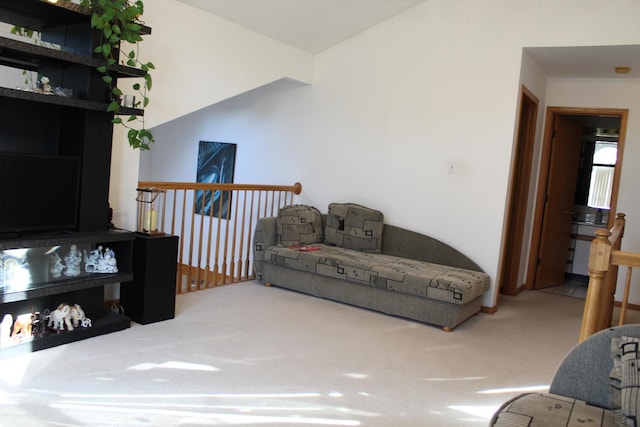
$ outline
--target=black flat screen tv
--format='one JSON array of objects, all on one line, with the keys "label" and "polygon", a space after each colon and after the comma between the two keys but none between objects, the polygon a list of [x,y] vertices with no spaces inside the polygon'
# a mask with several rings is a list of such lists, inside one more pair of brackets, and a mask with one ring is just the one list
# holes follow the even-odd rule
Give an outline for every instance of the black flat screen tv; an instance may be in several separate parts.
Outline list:
[{"label": "black flat screen tv", "polygon": [[81,162],[79,157],[66,156],[0,153],[0,233],[18,233],[38,231],[68,230],[77,228]]}]

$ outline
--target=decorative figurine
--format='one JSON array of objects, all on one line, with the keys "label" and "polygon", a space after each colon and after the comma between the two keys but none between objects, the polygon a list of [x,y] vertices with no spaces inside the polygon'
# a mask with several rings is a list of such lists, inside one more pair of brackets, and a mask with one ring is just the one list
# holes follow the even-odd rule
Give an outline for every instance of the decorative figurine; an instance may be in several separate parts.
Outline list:
[{"label": "decorative figurine", "polygon": [[21,342],[29,340],[32,338],[33,313],[29,313],[21,314],[16,317],[11,335],[12,340],[17,340],[17,342]]},{"label": "decorative figurine", "polygon": [[107,247],[103,252],[103,247],[99,246],[98,248],[89,252],[89,254],[85,251],[84,255],[85,259],[85,271],[92,273],[118,273],[117,263],[114,251]]},{"label": "decorative figurine", "polygon": [[87,327],[91,327],[91,319],[87,318],[84,312],[79,304],[75,304],[71,306],[70,315],[72,322],[73,326],[77,328],[78,326]]},{"label": "decorative figurine", "polygon": [[61,275],[65,267],[60,256],[56,251],[50,255],[50,271],[52,278],[59,278]]},{"label": "decorative figurine", "polygon": [[75,330],[71,322],[71,315],[70,317],[71,307],[67,304],[62,304],[58,305],[57,309],[51,312],[49,317],[48,326],[50,328],[59,331],[65,329],[65,325],[67,331]]},{"label": "decorative figurine", "polygon": [[49,316],[49,311],[50,310],[46,309],[42,312],[34,311],[32,307],[33,319],[33,323],[32,330],[33,336],[39,338],[47,335],[47,331],[46,324],[48,320]]},{"label": "decorative figurine", "polygon": [[39,89],[44,93],[53,93],[53,90],[51,86],[49,78],[45,76],[42,76],[39,81]]},{"label": "decorative figurine", "polygon": [[65,266],[64,275],[69,277],[78,276],[81,272],[80,264],[82,260],[82,254],[76,245],[71,245],[70,251],[65,258]]}]

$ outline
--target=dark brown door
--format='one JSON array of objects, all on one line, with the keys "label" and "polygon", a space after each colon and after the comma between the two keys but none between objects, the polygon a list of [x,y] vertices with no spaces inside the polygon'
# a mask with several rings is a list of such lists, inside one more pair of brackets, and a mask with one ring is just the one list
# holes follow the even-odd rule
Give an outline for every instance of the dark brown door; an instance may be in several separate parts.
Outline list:
[{"label": "dark brown door", "polygon": [[553,136],[547,181],[537,265],[534,288],[538,289],[547,287],[560,285],[564,282],[571,227],[572,215],[579,163],[583,129],[582,125],[566,116],[556,115],[554,119]]},{"label": "dark brown door", "polygon": [[527,204],[531,182],[531,175],[537,118],[538,104],[538,99],[522,85],[521,92],[521,100],[514,161],[510,186],[509,209],[506,220],[507,226],[505,233],[505,243],[503,250],[501,270],[499,282],[501,286],[501,292],[508,295],[515,295],[524,287],[519,281],[520,262],[523,248]]}]

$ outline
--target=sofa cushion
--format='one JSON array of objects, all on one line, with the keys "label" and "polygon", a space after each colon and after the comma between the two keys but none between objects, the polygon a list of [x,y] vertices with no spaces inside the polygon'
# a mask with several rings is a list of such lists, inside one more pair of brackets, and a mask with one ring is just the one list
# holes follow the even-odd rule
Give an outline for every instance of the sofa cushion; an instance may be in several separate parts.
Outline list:
[{"label": "sofa cushion", "polygon": [[620,340],[619,349],[620,359],[620,407],[619,411],[615,411],[617,425],[623,426],[636,427],[640,419],[640,397],[639,393],[640,389],[640,342],[639,338],[623,336]]},{"label": "sofa cushion", "polygon": [[489,287],[489,276],[480,272],[401,258],[383,254],[374,254],[320,244],[316,244],[309,250],[273,246],[267,249],[264,261],[285,267],[309,272],[368,286],[372,286],[400,293],[462,305],[482,295]]},{"label": "sofa cushion", "polygon": [[362,252],[375,253],[381,253],[381,245],[383,225],[383,214],[379,211],[375,210],[359,205],[351,203],[333,203],[329,205],[327,218],[324,233],[324,243],[328,245],[357,250]]},{"label": "sofa cushion", "polygon": [[277,244],[284,247],[302,245],[306,245],[323,242],[322,217],[319,211],[314,207],[306,205],[289,205],[280,209],[277,216]]},{"label": "sofa cushion", "polygon": [[601,426],[612,427],[616,425],[611,411],[596,406],[590,405],[583,401],[549,393],[530,393],[520,395],[503,405],[490,422],[490,426],[497,427],[578,427]]}]

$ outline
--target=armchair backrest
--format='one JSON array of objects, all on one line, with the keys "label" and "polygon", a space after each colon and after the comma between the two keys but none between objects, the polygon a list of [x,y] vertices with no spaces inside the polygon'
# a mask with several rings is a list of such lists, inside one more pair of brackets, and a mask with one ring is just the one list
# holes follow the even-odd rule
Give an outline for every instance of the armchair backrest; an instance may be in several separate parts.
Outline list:
[{"label": "armchair backrest", "polygon": [[610,373],[613,366],[613,360],[611,356],[611,339],[615,337],[627,336],[640,337],[640,324],[621,325],[603,330],[591,336],[573,348],[565,357],[560,364],[554,376],[549,392],[582,400],[597,406],[609,408],[609,397]]}]

